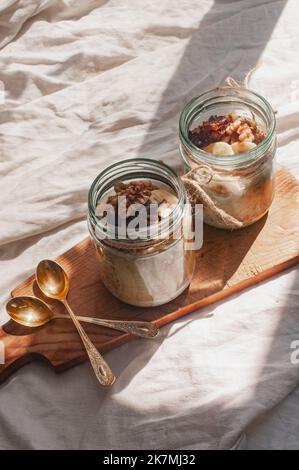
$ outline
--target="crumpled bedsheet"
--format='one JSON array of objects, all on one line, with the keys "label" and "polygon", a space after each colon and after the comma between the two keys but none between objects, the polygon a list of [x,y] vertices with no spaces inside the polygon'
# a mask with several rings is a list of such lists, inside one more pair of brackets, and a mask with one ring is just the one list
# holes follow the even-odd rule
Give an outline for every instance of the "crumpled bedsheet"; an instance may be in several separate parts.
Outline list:
[{"label": "crumpled bedsheet", "polygon": [[[278,160],[299,177],[299,77],[298,56],[299,36],[296,1],[224,0],[162,0],[84,0],[2,0],[0,7],[0,77],[4,91],[0,87],[0,173],[1,177],[0,212],[1,322],[6,321],[5,306],[10,290],[32,272],[40,259],[56,256],[86,236],[87,191],[93,179],[107,164],[131,157],[146,156],[162,160],[180,170],[177,132],[179,112],[189,98],[223,82],[228,75],[241,82],[249,70],[255,67],[249,86],[266,96],[277,112],[278,134]],[[137,340],[105,355],[119,378],[111,389],[99,388],[87,363],[57,376],[46,364],[35,363],[25,367],[0,386],[0,449],[203,449],[299,447],[294,418],[291,441],[287,429],[296,408],[291,404],[278,405],[299,383],[299,365],[291,362],[291,342],[299,339],[299,269],[294,268],[272,279],[222,302],[189,315],[162,329],[158,341]]]}]

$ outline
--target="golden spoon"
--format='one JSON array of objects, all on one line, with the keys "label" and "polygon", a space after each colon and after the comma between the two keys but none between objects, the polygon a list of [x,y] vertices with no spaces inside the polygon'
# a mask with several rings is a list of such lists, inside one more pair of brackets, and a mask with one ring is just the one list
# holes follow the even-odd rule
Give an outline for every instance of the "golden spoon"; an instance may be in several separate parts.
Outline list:
[{"label": "golden spoon", "polygon": [[[53,312],[47,304],[38,298],[33,296],[22,296],[13,298],[7,303],[6,308],[7,312],[14,321],[22,325],[29,327],[39,327],[49,322],[54,319],[70,319],[68,315]],[[147,338],[153,338],[157,335],[159,331],[157,327],[149,322],[135,321],[128,321],[106,320],[96,318],[77,316],[77,319],[81,322],[86,322],[126,332]]]},{"label": "golden spoon", "polygon": [[67,297],[69,289],[69,280],[67,274],[59,264],[50,260],[43,260],[38,264],[36,272],[36,280],[40,289],[47,297],[55,299],[63,303],[76,327],[79,334],[84,345],[97,378],[102,385],[112,385],[116,378],[114,374],[102,356],[95,347],[91,341],[67,302]]}]

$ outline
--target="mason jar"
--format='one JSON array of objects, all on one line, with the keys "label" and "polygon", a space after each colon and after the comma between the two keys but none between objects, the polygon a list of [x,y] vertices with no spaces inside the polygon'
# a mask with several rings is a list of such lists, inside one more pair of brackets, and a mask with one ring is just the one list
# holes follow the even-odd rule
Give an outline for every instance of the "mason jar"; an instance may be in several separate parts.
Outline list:
[{"label": "mason jar", "polygon": [[[264,216],[267,212],[272,202],[274,195],[274,189],[276,141],[276,124],[275,115],[268,101],[260,95],[245,88],[220,87],[204,93],[188,102],[181,113],[179,121],[180,152],[185,165],[186,177],[190,171],[199,176],[200,185],[197,202],[203,204],[203,219],[207,224],[224,229],[241,228],[252,224]],[[232,113],[248,119],[254,119],[257,125],[265,134],[265,139],[249,151],[235,155],[217,156],[201,149],[194,145],[189,138],[188,133],[207,120],[212,116],[225,116]]]},{"label": "mason jar", "polygon": [[[90,188],[88,198],[88,224],[90,235],[94,243],[103,283],[110,292],[119,299],[129,304],[142,307],[151,307],[167,303],[183,292],[190,283],[195,268],[195,251],[187,246],[192,236],[192,215],[187,200],[186,192],[181,180],[171,168],[162,163],[144,158],[136,158],[119,162],[108,167],[97,176]],[[97,208],[100,203],[119,182],[127,184],[133,181],[138,182],[143,181],[150,182],[156,186],[165,188],[175,195],[175,206],[167,219],[159,221],[148,230],[142,230],[133,237],[128,233],[123,233],[113,230],[113,225],[104,225],[102,219],[97,213]]]}]

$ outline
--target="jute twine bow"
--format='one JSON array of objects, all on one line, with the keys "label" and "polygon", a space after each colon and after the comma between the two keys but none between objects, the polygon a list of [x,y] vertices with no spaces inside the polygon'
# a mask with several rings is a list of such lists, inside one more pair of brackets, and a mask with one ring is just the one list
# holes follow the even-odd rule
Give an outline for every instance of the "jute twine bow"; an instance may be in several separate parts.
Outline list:
[{"label": "jute twine bow", "polygon": [[[183,176],[182,180],[185,186],[190,201],[193,206],[196,204],[202,204],[211,221],[216,226],[232,230],[241,228],[245,225],[243,222],[235,218],[219,207],[217,205],[207,193],[204,189],[204,185],[208,184],[215,176],[215,171],[207,165],[198,165]],[[226,87],[237,88],[247,88],[252,74],[257,67],[253,67],[246,75],[242,83],[238,83],[234,78],[228,77],[225,79]],[[185,146],[182,148],[186,154],[194,160]]]}]

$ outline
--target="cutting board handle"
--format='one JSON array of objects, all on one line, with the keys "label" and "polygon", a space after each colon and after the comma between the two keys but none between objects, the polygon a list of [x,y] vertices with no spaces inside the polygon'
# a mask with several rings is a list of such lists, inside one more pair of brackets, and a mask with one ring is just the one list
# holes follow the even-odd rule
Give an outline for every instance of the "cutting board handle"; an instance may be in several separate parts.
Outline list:
[{"label": "cutting board handle", "polygon": [[25,327],[21,327],[10,321],[0,327],[0,383],[4,381],[10,374],[24,365],[34,360],[38,354],[34,353],[31,347],[31,338]]}]

